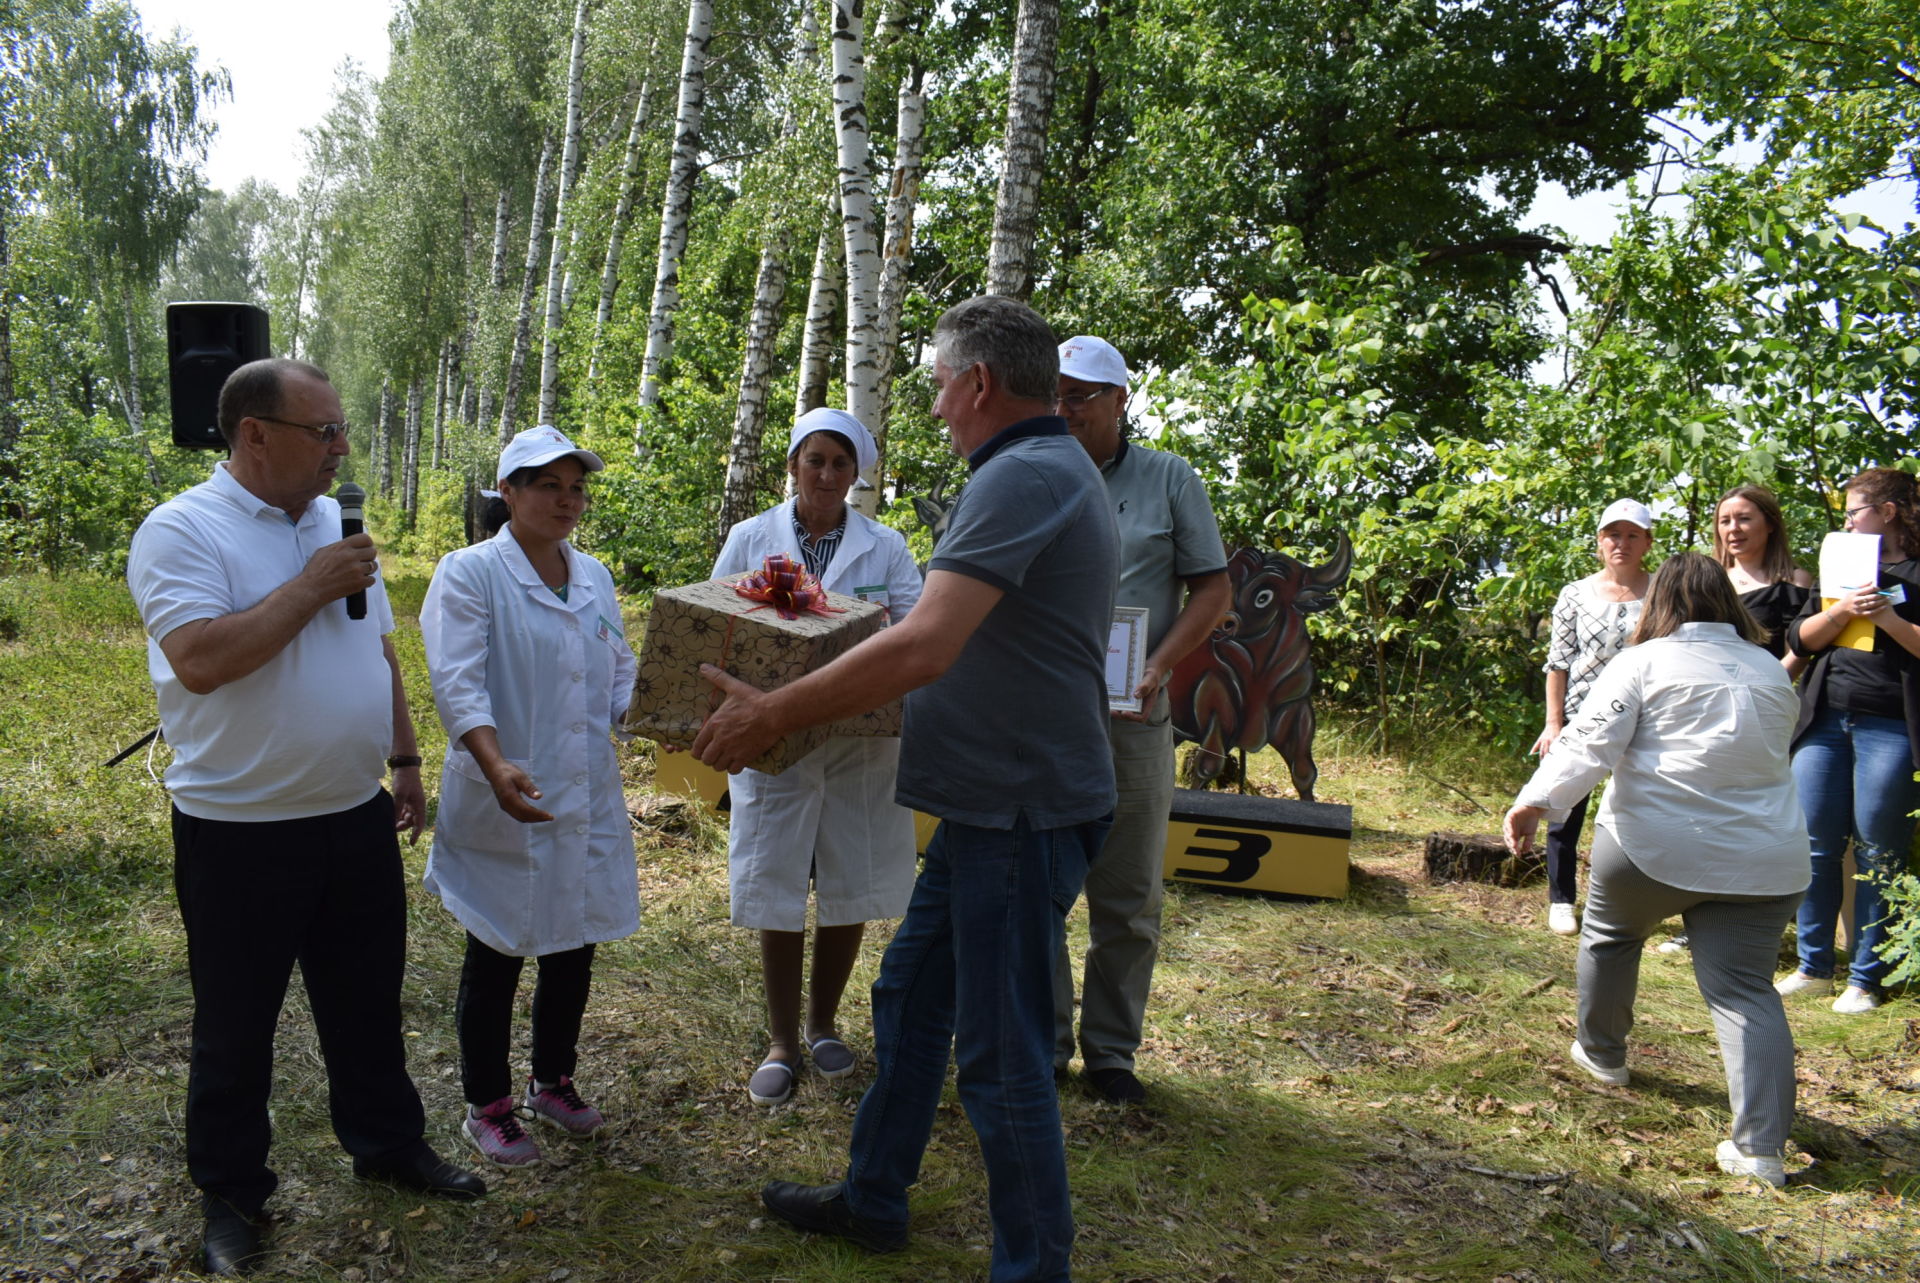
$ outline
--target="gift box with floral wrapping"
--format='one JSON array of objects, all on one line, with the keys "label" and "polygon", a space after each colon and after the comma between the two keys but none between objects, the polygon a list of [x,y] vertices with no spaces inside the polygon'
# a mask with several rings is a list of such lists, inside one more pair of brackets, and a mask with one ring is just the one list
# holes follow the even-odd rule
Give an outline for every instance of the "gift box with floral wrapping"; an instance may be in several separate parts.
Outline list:
[{"label": "gift box with floral wrapping", "polygon": [[[762,570],[657,592],[649,615],[625,727],[630,731],[678,748],[690,746],[720,695],[698,672],[708,662],[761,689],[774,689],[821,667],[886,625],[885,608],[821,589],[816,579],[785,558],[771,557]],[[757,770],[776,775],[834,735],[899,735],[902,710],[898,700],[868,713],[788,735],[750,765]]]}]

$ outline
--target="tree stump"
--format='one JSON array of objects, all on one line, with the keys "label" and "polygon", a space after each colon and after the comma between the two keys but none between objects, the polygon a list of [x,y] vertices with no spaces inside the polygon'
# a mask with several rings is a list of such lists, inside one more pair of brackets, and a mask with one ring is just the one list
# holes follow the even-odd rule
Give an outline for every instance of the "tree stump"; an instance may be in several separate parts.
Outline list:
[{"label": "tree stump", "polygon": [[1520,886],[1544,874],[1544,859],[1538,849],[1524,856],[1510,854],[1501,838],[1446,832],[1435,832],[1426,837],[1424,850],[1427,875],[1432,882],[1471,881],[1507,887]]}]

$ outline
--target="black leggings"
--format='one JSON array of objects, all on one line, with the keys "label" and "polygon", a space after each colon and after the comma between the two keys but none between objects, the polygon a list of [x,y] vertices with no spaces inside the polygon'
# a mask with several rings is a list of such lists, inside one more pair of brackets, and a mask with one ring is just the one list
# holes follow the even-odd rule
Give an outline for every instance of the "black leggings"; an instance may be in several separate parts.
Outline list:
[{"label": "black leggings", "polygon": [[1545,849],[1545,858],[1551,903],[1575,904],[1577,900],[1577,849],[1591,797],[1591,793],[1571,807],[1565,821],[1548,825]]},{"label": "black leggings", "polygon": [[[497,952],[468,933],[456,1006],[464,1096],[469,1104],[483,1107],[514,1093],[514,1079],[509,1065],[514,998],[525,959]],[[577,1043],[589,990],[594,944],[571,950],[539,956],[532,1012],[532,1078],[551,1084],[575,1072]]]}]

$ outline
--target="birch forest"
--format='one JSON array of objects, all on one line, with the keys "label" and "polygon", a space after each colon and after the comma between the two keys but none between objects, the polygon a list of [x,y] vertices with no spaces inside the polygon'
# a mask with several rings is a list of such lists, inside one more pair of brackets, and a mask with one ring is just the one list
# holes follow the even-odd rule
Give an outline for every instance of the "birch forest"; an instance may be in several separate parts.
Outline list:
[{"label": "birch forest", "polygon": [[[1895,0],[1236,0],[1002,0],[401,0],[383,77],[343,69],[329,115],[304,135],[305,174],[294,189],[209,190],[199,172],[225,73],[106,0],[16,0],[0,32],[0,557],[18,565],[114,569],[151,504],[202,477],[209,459],[168,445],[163,305],[172,298],[253,301],[271,313],[274,350],[329,369],[354,420],[354,467],[388,546],[431,557],[464,541],[502,439],[548,421],[610,459],[584,539],[636,592],[702,577],[723,531],[780,497],[787,426],[808,407],[845,406],[873,428],[884,449],[854,502],[914,532],[913,498],[957,491],[965,476],[928,409],[926,336],[943,308],[982,291],[1027,298],[1060,333],[1108,337],[1135,369],[1130,431],[1190,457],[1211,486],[1228,540],[1323,557],[1337,529],[1355,541],[1353,582],[1324,623],[1329,694],[1377,710],[1385,727],[1445,715],[1499,734],[1500,707],[1445,679],[1464,638],[1527,699],[1538,614],[1588,553],[1565,533],[1622,493],[1676,514],[1662,533],[1677,549],[1705,538],[1699,514],[1726,485],[1752,480],[1780,491],[1803,554],[1836,522],[1833,486],[1860,466],[1910,453],[1920,282],[1912,225],[1853,211],[1859,192],[1894,190],[1911,217],[1920,133],[1920,10]],[[1615,192],[1611,227],[1574,233],[1535,212],[1544,192]]]}]

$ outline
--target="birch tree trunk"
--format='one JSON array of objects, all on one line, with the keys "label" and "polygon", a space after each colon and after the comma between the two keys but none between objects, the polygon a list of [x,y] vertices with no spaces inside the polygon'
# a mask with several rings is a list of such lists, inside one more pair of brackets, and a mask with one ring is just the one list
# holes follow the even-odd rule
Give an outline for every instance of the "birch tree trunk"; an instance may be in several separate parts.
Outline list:
[{"label": "birch tree trunk", "polygon": [[[877,433],[883,426],[878,419],[880,349],[878,292],[880,273],[878,237],[874,223],[860,0],[834,0],[831,50],[839,197],[846,266],[847,320],[845,379],[848,412]],[[856,487],[848,499],[856,510],[872,516],[876,489]],[[869,487],[877,485],[877,467],[862,474]]]},{"label": "birch tree trunk", "polygon": [[831,377],[836,315],[841,296],[843,280],[839,263],[838,197],[830,197],[826,203],[826,215],[817,240],[799,363],[795,418],[825,404]]},{"label": "birch tree trunk", "polygon": [[379,494],[389,496],[392,491],[391,448],[393,401],[390,377],[383,377],[379,398],[373,445],[374,481]]},{"label": "birch tree trunk", "polygon": [[433,420],[431,468],[437,471],[443,466],[445,429],[448,401],[451,388],[451,367],[454,342],[450,339],[443,342],[436,368],[433,408]]},{"label": "birch tree trunk", "polygon": [[879,289],[879,341],[881,355],[877,396],[878,424],[870,425],[880,449],[875,471],[884,476],[886,434],[899,349],[902,313],[907,290],[913,235],[913,217],[922,175],[925,105],[922,69],[915,64],[903,78],[898,93],[895,156],[884,230],[882,274]]},{"label": "birch tree trunk", "polygon": [[422,408],[422,380],[416,373],[409,386],[404,427],[402,458],[402,510],[411,516],[417,515]]},{"label": "birch tree trunk", "polygon": [[[699,168],[700,134],[705,92],[705,71],[712,26],[712,0],[689,0],[687,33],[684,41],[674,145],[663,203],[656,272],[639,402],[644,411],[658,405],[660,373],[671,352],[674,316],[679,303],[678,284],[680,261],[686,245],[694,187]],[[644,453],[647,418],[643,413],[636,426],[636,450]]]},{"label": "birch tree trunk", "polygon": [[988,293],[1025,300],[1033,289],[1030,261],[1037,222],[1038,199],[1048,122],[1052,104],[1059,17],[1059,0],[1021,0],[1018,12],[1014,53],[1009,85],[1008,112],[986,287]]},{"label": "birch tree trunk", "polygon": [[138,332],[134,315],[130,291],[122,290],[119,297],[123,341],[126,351],[125,379],[121,384],[121,398],[129,428],[135,436],[145,436],[144,408],[139,385],[140,373],[138,343]]},{"label": "birch tree trunk", "polygon": [[310,177],[297,189],[304,195],[292,314],[288,319],[287,355],[299,360],[302,324],[307,296],[316,254],[315,240],[318,234],[319,208],[322,197],[321,183]]},{"label": "birch tree trunk", "polygon": [[529,223],[528,246],[505,389],[502,397],[499,421],[499,441],[503,446],[513,434],[530,342],[532,304],[538,277],[545,206],[553,160],[554,136],[547,132],[537,170]]},{"label": "birch tree trunk", "polygon": [[507,282],[507,260],[511,212],[510,190],[504,185],[498,193],[492,257],[491,284],[495,290],[504,290]]},{"label": "birch tree trunk", "polygon": [[139,330],[135,314],[131,283],[118,291],[126,356],[126,379],[122,389],[122,399],[135,445],[143,459],[149,484],[157,490],[162,484],[157,462],[146,439],[144,407],[140,386],[141,370],[139,347]]},{"label": "birch tree trunk", "polygon": [[617,292],[623,247],[640,183],[642,156],[641,143],[646,122],[650,114],[651,78],[642,81],[628,133],[621,191],[614,212],[601,278],[589,358],[588,379],[590,387],[597,381],[604,331],[611,318]]},{"label": "birch tree trunk", "polygon": [[8,461],[16,448],[21,427],[15,403],[14,369],[11,341],[11,302],[12,298],[11,261],[7,235],[8,229],[4,213],[0,211],[0,475],[12,475],[12,466]]},{"label": "birch tree trunk", "polygon": [[587,0],[577,0],[570,57],[565,131],[558,191],[556,197],[548,275],[543,348],[541,365],[538,422],[551,423],[556,420],[559,379],[559,344],[564,315],[563,296],[571,240],[568,227],[570,199],[578,176],[582,120],[583,71],[588,9]]},{"label": "birch tree trunk", "polygon": [[728,454],[728,465],[717,534],[716,549],[733,525],[753,515],[757,508],[757,491],[763,467],[763,441],[768,387],[787,277],[786,258],[788,243],[785,235],[776,235],[764,246],[760,258],[735,417]]},{"label": "birch tree trunk", "polygon": [[464,300],[461,332],[454,343],[450,373],[450,415],[459,423],[472,425],[472,386],[466,372],[466,357],[473,345],[478,323],[478,286],[474,279],[475,227],[471,194],[462,190],[462,289]]}]

